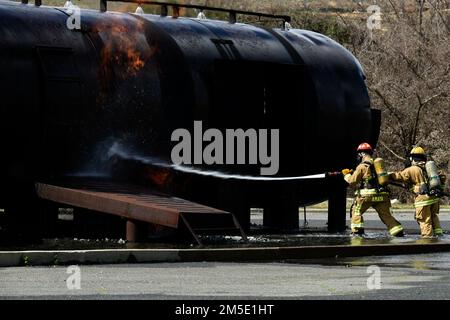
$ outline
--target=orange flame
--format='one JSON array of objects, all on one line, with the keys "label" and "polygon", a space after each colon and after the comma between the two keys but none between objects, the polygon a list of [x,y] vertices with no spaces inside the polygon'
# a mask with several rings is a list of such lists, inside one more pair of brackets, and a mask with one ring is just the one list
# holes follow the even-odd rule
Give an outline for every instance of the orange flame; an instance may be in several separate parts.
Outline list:
[{"label": "orange flame", "polygon": [[168,170],[163,169],[159,169],[147,168],[147,172],[146,176],[147,176],[151,184],[162,190],[163,190],[168,187],[172,178],[171,172]]},{"label": "orange flame", "polygon": [[107,25],[101,25],[97,27],[98,31],[104,42],[104,46],[100,54],[103,67],[109,79],[111,69],[115,70],[117,76],[124,78],[136,75],[146,64],[148,60],[154,52],[149,46],[145,35],[143,22],[139,21],[135,24],[124,25],[122,21],[112,21],[112,23]]}]

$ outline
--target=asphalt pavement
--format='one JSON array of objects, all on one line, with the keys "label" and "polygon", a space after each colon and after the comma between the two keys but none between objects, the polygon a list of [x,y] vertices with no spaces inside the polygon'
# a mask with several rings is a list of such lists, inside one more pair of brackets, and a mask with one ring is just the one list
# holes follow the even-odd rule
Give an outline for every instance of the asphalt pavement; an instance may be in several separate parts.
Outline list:
[{"label": "asphalt pavement", "polygon": [[[393,299],[450,299],[450,253],[402,256],[396,257],[377,257],[276,262],[272,263],[168,263],[94,266],[83,266],[73,269],[66,267],[17,267],[0,269],[0,299],[149,299],[153,300],[202,299],[374,299]],[[77,272],[79,276],[79,283],[73,279]],[[379,278],[372,278],[379,273]]]},{"label": "asphalt pavement", "polygon": [[[450,252],[429,254],[393,256],[379,256],[355,258],[342,258],[290,261],[238,263],[206,262],[101,265],[35,267],[18,267],[0,268],[0,299],[121,299],[168,300],[191,299],[195,300],[230,299],[371,299],[391,300],[412,299],[424,300],[450,299]],[[375,230],[368,230],[370,235],[377,237],[385,233],[384,227],[374,212],[368,212],[366,216],[366,223]],[[326,212],[308,212],[307,218],[310,226],[322,227],[326,222]],[[396,213],[396,217],[408,228],[417,233],[418,227],[413,218],[413,212]],[[450,232],[450,212],[442,212],[441,218],[444,228]]]}]

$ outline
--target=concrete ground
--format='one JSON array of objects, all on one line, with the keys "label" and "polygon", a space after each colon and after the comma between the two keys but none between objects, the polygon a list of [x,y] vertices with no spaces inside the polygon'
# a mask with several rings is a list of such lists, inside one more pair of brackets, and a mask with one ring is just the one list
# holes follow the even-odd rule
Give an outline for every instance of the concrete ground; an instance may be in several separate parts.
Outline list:
[{"label": "concrete ground", "polygon": [[[65,267],[22,267],[0,268],[0,299],[150,299],[154,300],[203,299],[376,299],[390,300],[407,299],[450,299],[450,253],[433,254],[309,260],[262,263],[224,263],[216,262],[133,264],[95,266],[80,266],[79,280],[80,289],[76,289],[78,270]],[[374,229],[368,231],[370,238],[382,237],[386,230],[374,212],[367,212],[366,217],[367,226]],[[400,241],[411,241],[418,237],[418,226],[414,220],[412,211],[396,213],[396,217],[415,235]],[[309,227],[323,227],[326,223],[326,212],[309,212],[307,216]],[[450,211],[441,212],[441,220],[445,231],[450,232]],[[252,222],[257,222],[258,216],[254,214]],[[380,289],[376,288],[379,279]]]},{"label": "concrete ground", "polygon": [[[310,261],[294,261],[267,263],[165,263],[132,265],[80,266],[80,289],[69,290],[67,283],[76,287],[77,282],[72,280],[73,270],[69,270],[65,267],[25,267],[0,269],[0,299],[150,299],[154,300],[201,299],[375,299],[391,300],[406,299],[450,299],[450,253],[388,257],[353,258]],[[379,270],[379,278],[374,278]],[[379,279],[380,289],[376,288]]]}]

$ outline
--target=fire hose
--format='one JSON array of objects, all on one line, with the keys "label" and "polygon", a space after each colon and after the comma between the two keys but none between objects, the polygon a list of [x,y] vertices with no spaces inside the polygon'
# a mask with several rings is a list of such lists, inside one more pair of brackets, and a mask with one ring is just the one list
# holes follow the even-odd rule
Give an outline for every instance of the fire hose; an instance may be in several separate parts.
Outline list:
[{"label": "fire hose", "polygon": [[[402,184],[397,183],[393,182],[390,182],[389,184],[394,186],[408,190],[408,188]],[[445,193],[447,192],[440,191],[439,194],[446,197],[450,198],[450,193]]]}]

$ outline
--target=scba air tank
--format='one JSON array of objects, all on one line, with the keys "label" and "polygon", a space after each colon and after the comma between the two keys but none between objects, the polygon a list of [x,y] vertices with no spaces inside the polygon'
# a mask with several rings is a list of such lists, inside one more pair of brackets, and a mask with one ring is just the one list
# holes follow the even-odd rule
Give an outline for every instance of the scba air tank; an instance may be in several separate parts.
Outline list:
[{"label": "scba air tank", "polygon": [[385,170],[384,161],[382,158],[378,158],[374,160],[374,166],[376,173],[378,181],[378,182],[381,186],[385,186],[388,185],[389,181],[389,176],[387,171]]},{"label": "scba air tank", "polygon": [[441,187],[441,181],[436,163],[434,161],[430,161],[428,162],[427,162],[425,167],[429,182],[429,185],[430,189],[436,189]]}]

